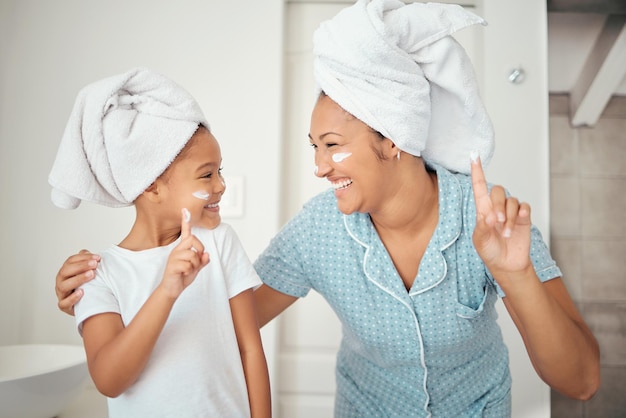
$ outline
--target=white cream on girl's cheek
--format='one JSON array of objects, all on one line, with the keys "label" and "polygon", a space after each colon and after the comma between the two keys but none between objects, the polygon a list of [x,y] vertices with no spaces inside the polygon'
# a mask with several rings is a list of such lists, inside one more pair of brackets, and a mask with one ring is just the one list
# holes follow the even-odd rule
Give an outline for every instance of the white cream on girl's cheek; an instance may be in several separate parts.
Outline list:
[{"label": "white cream on girl's cheek", "polygon": [[211,194],[203,191],[197,191],[192,193],[193,196],[199,199],[205,200],[209,200]]},{"label": "white cream on girl's cheek", "polygon": [[334,162],[339,163],[343,162],[346,158],[350,157],[353,154],[348,152],[349,153],[337,153],[332,155],[332,158]]}]

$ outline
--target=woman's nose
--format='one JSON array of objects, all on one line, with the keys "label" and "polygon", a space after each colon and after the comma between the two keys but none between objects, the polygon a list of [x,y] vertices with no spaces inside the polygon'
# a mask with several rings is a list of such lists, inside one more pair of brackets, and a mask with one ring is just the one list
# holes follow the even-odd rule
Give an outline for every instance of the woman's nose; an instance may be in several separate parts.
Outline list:
[{"label": "woman's nose", "polygon": [[314,174],[318,177],[322,178],[326,176],[330,172],[331,168],[328,161],[329,157],[330,157],[328,153],[324,152],[318,152],[315,156],[315,163]]}]

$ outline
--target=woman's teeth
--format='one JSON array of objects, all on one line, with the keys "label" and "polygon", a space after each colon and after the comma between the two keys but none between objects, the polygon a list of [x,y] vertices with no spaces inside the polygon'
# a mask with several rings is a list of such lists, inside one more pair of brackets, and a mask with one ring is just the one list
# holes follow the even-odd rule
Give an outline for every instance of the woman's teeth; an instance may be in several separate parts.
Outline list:
[{"label": "woman's teeth", "polygon": [[205,208],[215,208],[219,206],[219,202],[215,202],[217,203],[210,204],[205,206]]},{"label": "woman's teeth", "polygon": [[347,180],[340,181],[338,182],[332,183],[333,188],[336,190],[340,189],[345,188],[351,184],[352,184],[352,180],[351,179],[347,179]]}]

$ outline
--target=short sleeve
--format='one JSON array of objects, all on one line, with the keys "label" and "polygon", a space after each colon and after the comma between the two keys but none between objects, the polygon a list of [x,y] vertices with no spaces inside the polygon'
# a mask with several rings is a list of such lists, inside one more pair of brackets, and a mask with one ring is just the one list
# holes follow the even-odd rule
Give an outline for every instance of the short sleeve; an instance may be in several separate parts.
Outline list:
[{"label": "short sleeve", "polygon": [[220,255],[220,261],[226,284],[228,297],[231,298],[248,289],[259,287],[262,283],[247,255],[244,248],[234,230],[228,224],[220,224],[220,231],[214,230],[217,234],[222,235],[216,237]]},{"label": "short sleeve", "polygon": [[[542,237],[542,234],[536,226],[532,225],[531,230],[531,237],[530,258],[536,273],[542,283],[558,277],[563,276],[561,271],[552,257],[547,246]],[[493,277],[489,271],[487,271],[488,277],[495,285],[499,296],[504,297],[506,296],[504,292]]]},{"label": "short sleeve", "polygon": [[95,315],[108,312],[121,314],[119,303],[113,291],[105,279],[105,268],[102,261],[96,270],[96,275],[94,279],[84,284],[80,287],[84,293],[81,299],[75,304],[74,309],[75,318],[79,333],[82,335],[82,325],[85,320]]},{"label": "short sleeve", "polygon": [[306,255],[312,240],[314,210],[309,202],[291,221],[287,223],[271,241],[267,248],[253,264],[263,283],[282,293],[297,297],[305,297],[312,287],[307,273],[306,262]]}]

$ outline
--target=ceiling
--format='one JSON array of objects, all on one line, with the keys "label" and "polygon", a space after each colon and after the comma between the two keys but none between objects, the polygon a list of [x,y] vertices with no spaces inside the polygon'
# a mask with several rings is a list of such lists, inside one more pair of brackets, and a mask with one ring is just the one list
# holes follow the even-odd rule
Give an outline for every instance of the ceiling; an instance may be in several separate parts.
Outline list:
[{"label": "ceiling", "polygon": [[548,0],[549,74],[550,91],[570,93],[572,126],[594,126],[612,95],[626,95],[626,0]]}]

